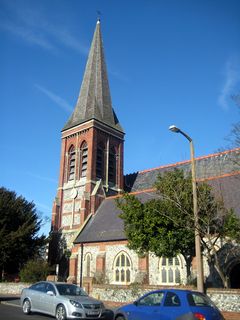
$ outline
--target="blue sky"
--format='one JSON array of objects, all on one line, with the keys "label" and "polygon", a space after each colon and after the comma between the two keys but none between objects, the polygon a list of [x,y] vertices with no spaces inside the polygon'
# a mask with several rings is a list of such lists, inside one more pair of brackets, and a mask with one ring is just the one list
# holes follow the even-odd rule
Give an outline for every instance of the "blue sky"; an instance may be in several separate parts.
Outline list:
[{"label": "blue sky", "polygon": [[[76,103],[91,41],[96,23],[98,9],[101,13],[101,26],[113,105],[126,134],[124,172],[129,173],[189,159],[189,146],[186,139],[168,130],[169,125],[175,124],[190,135],[194,140],[196,157],[212,153],[227,145],[226,139],[233,123],[239,120],[238,109],[231,100],[231,95],[240,91],[240,0],[167,0],[98,0],[85,1],[77,0],[0,0],[0,69],[1,133],[0,181],[1,185],[34,202],[43,215],[50,218],[52,203],[56,194],[59,172],[61,131]],[[42,230],[47,233],[51,224],[47,223]]]}]

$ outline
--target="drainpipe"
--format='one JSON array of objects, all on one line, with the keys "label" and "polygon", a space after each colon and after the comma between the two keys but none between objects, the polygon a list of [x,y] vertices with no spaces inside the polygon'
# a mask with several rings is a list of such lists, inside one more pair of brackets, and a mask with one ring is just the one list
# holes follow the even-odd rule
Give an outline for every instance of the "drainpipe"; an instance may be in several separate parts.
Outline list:
[{"label": "drainpipe", "polygon": [[109,177],[108,179],[109,171],[109,139],[108,137],[107,143],[106,158],[106,190],[108,193],[109,185]]},{"label": "drainpipe", "polygon": [[81,250],[80,265],[80,287],[82,287],[83,281],[82,282],[83,274],[83,243],[81,243]]}]

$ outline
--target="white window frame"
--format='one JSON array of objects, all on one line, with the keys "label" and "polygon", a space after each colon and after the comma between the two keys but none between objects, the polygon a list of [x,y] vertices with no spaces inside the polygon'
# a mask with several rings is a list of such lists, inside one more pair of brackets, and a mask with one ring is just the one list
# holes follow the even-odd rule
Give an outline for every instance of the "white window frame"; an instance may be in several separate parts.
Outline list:
[{"label": "white window frame", "polygon": [[114,281],[117,285],[118,284],[126,285],[131,283],[132,269],[132,262],[129,256],[126,252],[122,251],[120,252],[119,252],[115,258],[114,263]]},{"label": "white window frame", "polygon": [[160,284],[165,285],[178,285],[181,283],[182,279],[181,268],[182,270],[182,261],[179,255],[176,257],[167,258],[165,257],[161,257],[159,261]]}]

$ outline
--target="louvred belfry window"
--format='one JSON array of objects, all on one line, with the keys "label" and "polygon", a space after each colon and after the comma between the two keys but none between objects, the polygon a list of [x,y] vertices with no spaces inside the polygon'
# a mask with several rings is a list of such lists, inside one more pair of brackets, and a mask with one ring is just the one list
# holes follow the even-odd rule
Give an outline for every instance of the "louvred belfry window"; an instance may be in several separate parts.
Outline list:
[{"label": "louvred belfry window", "polygon": [[68,176],[68,180],[73,180],[75,177],[75,167],[76,155],[75,150],[73,146],[71,146],[71,148],[69,150],[69,159]]},{"label": "louvred belfry window", "polygon": [[104,157],[104,150],[102,145],[99,145],[97,148],[96,166],[96,177],[100,179],[103,179]]},{"label": "louvred belfry window", "polygon": [[88,154],[88,147],[86,142],[83,142],[82,146],[81,147],[81,165],[80,172],[81,172],[80,176],[82,177],[86,177],[87,173]]},{"label": "louvred belfry window", "polygon": [[110,150],[109,155],[109,182],[113,183],[115,186],[116,182],[116,154],[115,149],[113,146]]}]

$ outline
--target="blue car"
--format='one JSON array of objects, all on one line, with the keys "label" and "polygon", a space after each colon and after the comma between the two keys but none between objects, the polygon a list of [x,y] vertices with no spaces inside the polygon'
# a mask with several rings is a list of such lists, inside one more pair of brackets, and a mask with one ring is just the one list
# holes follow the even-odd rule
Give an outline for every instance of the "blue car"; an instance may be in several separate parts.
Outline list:
[{"label": "blue car", "polygon": [[214,304],[206,295],[196,291],[175,289],[166,289],[164,290],[158,290],[147,293],[132,304],[125,305],[117,309],[115,313],[115,320],[225,320],[218,308]]}]

